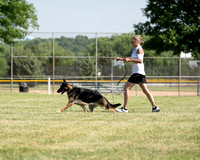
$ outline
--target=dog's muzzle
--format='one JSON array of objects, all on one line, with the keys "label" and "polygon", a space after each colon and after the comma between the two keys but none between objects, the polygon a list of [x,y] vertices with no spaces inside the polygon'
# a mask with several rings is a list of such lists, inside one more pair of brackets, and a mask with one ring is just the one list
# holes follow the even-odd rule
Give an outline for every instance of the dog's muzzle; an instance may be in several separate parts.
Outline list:
[{"label": "dog's muzzle", "polygon": [[57,89],[57,93],[60,93],[61,95],[66,91],[62,90],[64,91],[58,90]]}]

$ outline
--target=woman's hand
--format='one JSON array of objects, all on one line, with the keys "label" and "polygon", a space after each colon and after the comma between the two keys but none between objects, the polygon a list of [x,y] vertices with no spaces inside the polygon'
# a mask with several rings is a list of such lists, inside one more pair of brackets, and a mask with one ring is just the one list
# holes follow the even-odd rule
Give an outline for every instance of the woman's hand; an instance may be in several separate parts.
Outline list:
[{"label": "woman's hand", "polygon": [[127,58],[123,58],[123,61],[126,62],[130,62],[130,58],[128,56]]},{"label": "woman's hand", "polygon": [[119,61],[123,61],[123,58],[119,57],[117,57],[116,60]]},{"label": "woman's hand", "polygon": [[117,57],[116,60],[119,61],[130,62],[131,60],[131,58],[129,57],[125,58]]}]

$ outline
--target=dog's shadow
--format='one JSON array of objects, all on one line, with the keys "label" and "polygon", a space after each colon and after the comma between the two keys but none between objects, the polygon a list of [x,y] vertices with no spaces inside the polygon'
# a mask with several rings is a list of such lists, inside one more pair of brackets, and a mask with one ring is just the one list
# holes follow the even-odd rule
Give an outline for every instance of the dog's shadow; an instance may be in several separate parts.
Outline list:
[{"label": "dog's shadow", "polygon": [[[65,112],[59,112],[55,111],[55,113],[83,113],[87,114],[100,113],[110,113],[119,114],[123,114],[125,113],[121,113],[115,112],[115,113],[111,111],[107,110],[103,110],[102,108],[102,110],[98,109],[96,111],[94,110],[93,112],[87,111],[89,112],[85,112],[81,110],[76,109],[78,110],[74,109],[69,110],[71,109],[68,110],[63,111]],[[134,111],[130,111],[127,113],[136,113]]]}]

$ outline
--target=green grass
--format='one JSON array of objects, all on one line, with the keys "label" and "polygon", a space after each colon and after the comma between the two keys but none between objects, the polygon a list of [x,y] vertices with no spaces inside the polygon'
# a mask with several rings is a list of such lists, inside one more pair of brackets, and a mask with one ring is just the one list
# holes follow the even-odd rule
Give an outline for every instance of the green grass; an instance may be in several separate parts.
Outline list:
[{"label": "green grass", "polygon": [[[56,113],[55,111],[63,107],[67,102],[67,96],[53,95],[30,94],[22,93],[0,93],[0,159],[3,160],[33,159],[38,160],[54,160],[67,159],[86,160],[90,159],[101,160],[114,159],[112,160],[137,159],[185,159],[200,159],[200,97],[155,97],[156,102],[162,110],[158,113],[152,113],[150,105],[146,97],[131,97],[128,114],[117,113],[115,114],[109,111],[106,111],[100,108],[95,108],[94,113],[83,113],[81,107],[75,105],[62,113]],[[115,103],[123,102],[123,95],[115,95]],[[112,102],[112,96],[107,93],[106,97]]]}]

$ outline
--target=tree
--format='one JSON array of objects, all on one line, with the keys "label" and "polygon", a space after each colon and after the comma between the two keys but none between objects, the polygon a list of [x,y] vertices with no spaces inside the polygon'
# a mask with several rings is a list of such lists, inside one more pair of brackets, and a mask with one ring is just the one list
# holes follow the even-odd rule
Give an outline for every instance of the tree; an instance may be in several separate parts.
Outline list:
[{"label": "tree", "polygon": [[14,42],[15,39],[22,39],[29,33],[28,30],[30,28],[36,29],[40,26],[37,23],[37,15],[35,15],[35,9],[33,5],[28,3],[24,0],[0,0],[0,41],[4,42],[9,44]]},{"label": "tree", "polygon": [[9,67],[5,58],[0,58],[0,67],[1,65],[0,70],[0,76],[4,76],[7,75],[7,71]]},{"label": "tree", "polygon": [[56,38],[55,42],[57,42],[59,46],[60,46],[64,49],[68,51],[70,51],[74,53],[74,55],[80,56],[87,55],[88,46],[93,42],[95,42],[95,39],[90,39],[86,36],[78,35],[74,38],[68,38],[63,36],[59,38]]},{"label": "tree", "polygon": [[9,45],[6,45],[0,44],[0,76],[7,76],[9,71],[9,64],[10,62],[9,63],[10,58],[9,53],[10,53],[10,49]]},{"label": "tree", "polygon": [[22,45],[19,45],[15,47],[15,55],[21,56],[25,55],[30,57],[27,58],[23,57],[15,58],[13,61],[13,71],[14,75],[19,77],[23,76],[38,75],[42,75],[43,73],[43,68],[41,67],[42,65],[42,61],[37,58],[31,57],[35,55],[34,54],[31,50],[30,48],[26,48]]},{"label": "tree", "polygon": [[186,53],[191,52],[194,57],[200,59],[200,29],[199,31],[200,23],[200,4],[198,0],[168,0],[170,1],[164,0],[148,0],[147,7],[143,11],[144,14],[149,20],[144,23],[140,23],[133,26],[136,34],[145,34],[151,37],[146,46],[152,49],[154,49],[158,52],[172,50],[174,51],[174,54],[180,54],[181,51],[186,52]]},{"label": "tree", "polygon": [[111,39],[113,46],[113,50],[116,52],[117,56],[121,57],[125,57],[130,56],[132,52],[132,48],[131,39],[133,35],[132,33],[128,33],[130,34],[115,35],[111,37]]},{"label": "tree", "polygon": [[[81,58],[83,59],[78,59],[79,73],[79,75],[84,76],[94,76],[95,74],[95,60],[90,58]],[[88,78],[83,78],[86,79]]]}]

